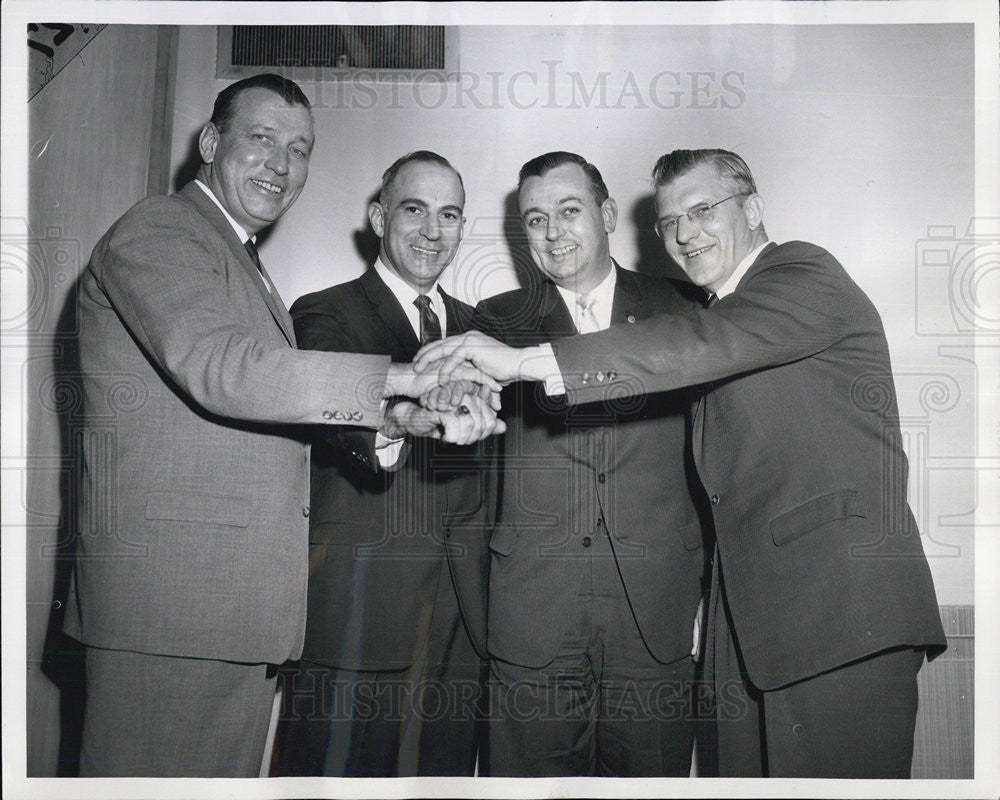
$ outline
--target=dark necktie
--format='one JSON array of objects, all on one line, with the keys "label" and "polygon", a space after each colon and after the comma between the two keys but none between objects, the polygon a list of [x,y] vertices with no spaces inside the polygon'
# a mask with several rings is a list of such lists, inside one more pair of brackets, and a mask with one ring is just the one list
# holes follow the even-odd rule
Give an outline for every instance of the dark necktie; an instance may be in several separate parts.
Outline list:
[{"label": "dark necktie", "polygon": [[427,295],[421,294],[413,301],[419,310],[420,318],[420,340],[422,345],[442,339],[442,331],[440,321],[438,316],[431,307],[431,303],[430,299]]},{"label": "dark necktie", "polygon": [[719,299],[717,295],[713,292],[708,295],[704,302],[704,306],[707,308],[711,308],[713,306],[717,303]]},{"label": "dark necktie", "polygon": [[[264,276],[263,268],[258,251],[253,240],[254,239],[247,239],[244,246],[252,261],[261,275]],[[269,282],[265,280],[265,284]]]}]

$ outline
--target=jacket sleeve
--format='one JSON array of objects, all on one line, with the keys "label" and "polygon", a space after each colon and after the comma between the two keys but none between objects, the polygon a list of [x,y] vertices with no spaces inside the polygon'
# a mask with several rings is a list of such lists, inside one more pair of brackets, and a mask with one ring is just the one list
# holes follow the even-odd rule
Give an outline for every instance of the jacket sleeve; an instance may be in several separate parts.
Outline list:
[{"label": "jacket sleeve", "polygon": [[95,249],[90,268],[99,288],[147,357],[195,404],[210,413],[234,419],[276,423],[352,424],[375,428],[381,424],[380,406],[389,361],[388,357],[300,352],[271,335],[260,319],[246,319],[229,295],[251,276],[234,273],[240,267],[220,235],[198,213],[173,198],[155,198],[136,207],[116,224]]},{"label": "jacket sleeve", "polygon": [[848,335],[864,296],[834,258],[820,248],[811,247],[808,257],[769,266],[749,276],[735,293],[723,298],[710,309],[691,309],[682,313],[659,315],[628,325],[616,325],[600,333],[555,340],[552,346],[566,385],[567,403],[576,404],[614,397],[626,397],[690,386],[756,371],[816,355]]},{"label": "jacket sleeve", "polygon": [[[309,295],[294,303],[291,312],[298,346],[305,350],[335,352],[342,351],[346,352],[357,347],[357,337],[353,335],[347,319],[319,308]],[[359,467],[376,472],[381,468],[376,450],[376,437],[374,431],[356,426],[342,426],[323,430],[319,433],[326,444],[348,454]],[[382,468],[388,471],[397,471],[405,462],[411,445],[407,441],[392,467]]]}]

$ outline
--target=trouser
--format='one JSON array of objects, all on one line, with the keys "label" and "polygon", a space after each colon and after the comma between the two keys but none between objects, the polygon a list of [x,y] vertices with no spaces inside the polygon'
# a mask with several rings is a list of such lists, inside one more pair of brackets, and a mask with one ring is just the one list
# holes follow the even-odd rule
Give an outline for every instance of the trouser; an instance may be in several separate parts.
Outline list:
[{"label": "trouser", "polygon": [[541,668],[524,667],[493,657],[490,661],[490,699],[489,718],[490,774],[501,776],[558,776],[581,775],[628,776],[689,776],[694,733],[691,703],[694,664],[688,656],[667,665],[656,661],[648,651],[634,618],[616,564],[608,548],[607,557],[588,558],[578,587],[574,616],[552,662]]},{"label": "trouser", "polygon": [[924,649],[898,646],[775,690],[761,691],[747,677],[725,591],[725,584],[717,555],[708,622],[709,631],[706,670],[713,691],[716,725],[714,735],[699,741],[699,772],[703,774],[731,777],[891,778],[909,778],[918,698],[916,678],[924,657]]},{"label": "trouser", "polygon": [[273,775],[321,775],[339,777],[385,777],[423,775],[472,775],[475,767],[485,698],[485,665],[474,649],[463,623],[447,565],[443,565],[433,609],[426,630],[418,633],[417,657],[407,670],[385,671],[334,667],[304,660],[282,671],[283,700],[276,739]]},{"label": "trouser", "polygon": [[80,777],[258,777],[274,699],[277,671],[275,666],[156,655],[87,647],[85,653],[86,696],[80,762]]}]

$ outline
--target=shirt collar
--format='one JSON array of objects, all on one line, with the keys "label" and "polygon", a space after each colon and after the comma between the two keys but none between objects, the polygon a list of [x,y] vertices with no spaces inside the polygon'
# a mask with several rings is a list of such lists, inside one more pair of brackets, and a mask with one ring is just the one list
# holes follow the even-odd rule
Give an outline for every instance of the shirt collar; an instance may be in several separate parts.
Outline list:
[{"label": "shirt collar", "polygon": [[612,309],[617,278],[613,262],[608,274],[591,292],[581,293],[556,285],[560,295],[569,312],[575,327],[579,330],[583,329],[582,318],[583,310],[577,301],[579,297],[588,297],[596,299],[596,304],[591,308],[591,312],[600,330],[610,327]]},{"label": "shirt collar", "polygon": [[739,282],[756,260],[764,248],[768,245],[772,243],[772,240],[767,240],[750,252],[740,261],[735,270],[715,294],[720,298],[724,297],[734,292]]},{"label": "shirt collar", "polygon": [[616,270],[613,263],[608,274],[591,292],[579,293],[556,284],[556,287],[568,308],[572,311],[578,306],[577,298],[584,295],[596,298],[600,306],[609,308],[613,300],[616,283]]},{"label": "shirt collar", "polygon": [[[375,263],[375,271],[399,302],[404,309],[415,308],[414,302],[421,293],[404,281],[397,273],[387,266],[379,256]],[[436,282],[426,293],[430,300],[432,308],[437,312],[443,305],[438,282]]]},{"label": "shirt collar", "polygon": [[241,242],[245,244],[248,240],[255,239],[255,237],[247,233],[245,229],[241,226],[236,221],[226,209],[208,186],[199,179],[195,178],[194,181],[208,196],[213,202],[222,212],[240,239]]}]

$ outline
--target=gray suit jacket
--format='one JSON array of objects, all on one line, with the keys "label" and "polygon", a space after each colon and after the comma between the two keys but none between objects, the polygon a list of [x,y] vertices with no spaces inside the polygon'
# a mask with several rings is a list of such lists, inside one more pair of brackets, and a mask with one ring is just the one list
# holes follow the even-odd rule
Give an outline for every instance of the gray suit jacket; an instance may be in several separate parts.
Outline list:
[{"label": "gray suit jacket", "polygon": [[152,653],[253,662],[281,662],[300,653],[305,622],[309,454],[303,423],[380,425],[380,398],[388,357],[296,351],[291,322],[280,299],[270,296],[228,220],[200,188],[191,183],[174,196],[144,199],[116,222],[97,245],[81,285],[79,332],[83,395],[82,472],[77,560],[65,626],[68,633],[88,645]]}]

